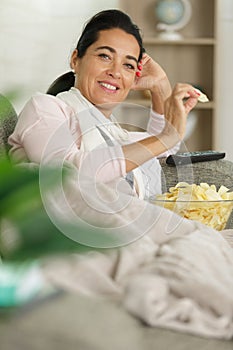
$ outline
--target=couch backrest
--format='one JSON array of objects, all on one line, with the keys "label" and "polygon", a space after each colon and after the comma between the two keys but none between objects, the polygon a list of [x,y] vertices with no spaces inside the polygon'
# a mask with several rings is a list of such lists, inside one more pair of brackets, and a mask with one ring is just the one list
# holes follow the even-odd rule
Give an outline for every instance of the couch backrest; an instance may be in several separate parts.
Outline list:
[{"label": "couch backrest", "polygon": [[68,91],[73,85],[74,87],[75,79],[74,72],[70,71],[66,73],[65,73],[57,78],[49,87],[47,91],[45,92],[48,94],[56,96],[56,95],[61,92]]},{"label": "couch backrest", "polygon": [[172,166],[166,164],[166,158],[160,159],[160,163],[162,167],[162,191],[165,192],[169,190],[169,188],[175,186],[179,182],[183,182],[200,184],[201,182],[205,182],[209,184],[215,184],[218,188],[222,185],[224,185],[233,191],[233,162],[223,159],[212,161],[199,162],[197,163],[184,165],[176,167]]}]

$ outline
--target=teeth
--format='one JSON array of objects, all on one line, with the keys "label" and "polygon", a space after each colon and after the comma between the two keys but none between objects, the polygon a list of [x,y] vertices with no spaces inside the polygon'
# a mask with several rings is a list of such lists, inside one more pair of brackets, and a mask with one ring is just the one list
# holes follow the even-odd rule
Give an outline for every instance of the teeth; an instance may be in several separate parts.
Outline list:
[{"label": "teeth", "polygon": [[116,90],[117,88],[116,87],[106,83],[100,83],[100,84],[108,89],[112,90]]}]

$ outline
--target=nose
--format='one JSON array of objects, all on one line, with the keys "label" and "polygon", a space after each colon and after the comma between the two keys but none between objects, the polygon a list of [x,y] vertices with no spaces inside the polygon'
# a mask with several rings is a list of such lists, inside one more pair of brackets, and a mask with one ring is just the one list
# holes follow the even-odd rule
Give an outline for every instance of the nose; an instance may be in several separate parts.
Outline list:
[{"label": "nose", "polygon": [[121,68],[120,63],[119,63],[115,61],[116,62],[112,62],[110,67],[108,67],[107,74],[112,77],[116,79],[119,79],[121,76]]}]

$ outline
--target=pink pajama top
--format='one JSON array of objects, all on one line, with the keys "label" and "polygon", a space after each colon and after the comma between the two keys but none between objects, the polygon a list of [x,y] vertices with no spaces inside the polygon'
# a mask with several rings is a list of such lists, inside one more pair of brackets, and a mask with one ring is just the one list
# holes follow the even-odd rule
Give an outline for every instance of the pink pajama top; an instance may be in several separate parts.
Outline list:
[{"label": "pink pajama top", "polygon": [[[79,169],[88,157],[88,161],[85,170],[89,176],[97,176],[97,180],[103,182],[107,182],[119,177],[125,177],[126,173],[126,168],[124,155],[121,144],[117,143],[112,147],[98,147],[89,152],[80,149],[82,137],[78,115],[74,109],[58,96],[54,96],[46,94],[38,93],[31,98],[20,113],[16,127],[13,133],[9,138],[9,143],[12,147],[10,153],[16,162],[23,162],[27,161],[40,164],[45,153],[47,162],[62,158],[66,161],[70,162]],[[151,110],[150,117],[147,127],[147,131],[143,132],[129,132],[129,138],[127,143],[131,143],[147,137],[150,135],[157,135],[163,129],[165,121],[164,116],[158,114]],[[81,101],[89,103],[76,88],[71,89]],[[169,154],[177,152],[179,148],[179,143],[174,148],[159,156],[166,156]],[[100,164],[104,165],[100,171]],[[158,162],[155,157],[155,162]]]}]

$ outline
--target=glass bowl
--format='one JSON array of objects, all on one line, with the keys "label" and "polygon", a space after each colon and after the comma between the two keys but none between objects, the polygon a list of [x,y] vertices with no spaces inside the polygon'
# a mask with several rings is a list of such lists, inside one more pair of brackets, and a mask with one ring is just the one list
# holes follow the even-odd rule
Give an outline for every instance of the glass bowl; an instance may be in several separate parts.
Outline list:
[{"label": "glass bowl", "polygon": [[220,231],[226,228],[226,224],[229,228],[232,226],[228,221],[232,212],[233,206],[233,200],[206,201],[207,200],[200,201],[164,200],[159,200],[155,199],[151,201],[153,204],[161,206],[173,211],[183,217],[192,220],[200,221],[204,224],[213,228]]},{"label": "glass bowl", "polygon": [[[226,228],[232,228],[232,215],[231,215],[233,207],[233,192],[230,192],[225,186],[221,186],[218,190],[215,185],[209,185],[205,183],[199,185],[195,184],[179,183],[175,186],[170,188],[168,192],[158,195],[150,199],[152,203],[173,211],[183,217],[192,220],[199,221],[208,226],[220,231]],[[205,199],[209,197],[211,199]]]}]

